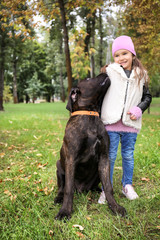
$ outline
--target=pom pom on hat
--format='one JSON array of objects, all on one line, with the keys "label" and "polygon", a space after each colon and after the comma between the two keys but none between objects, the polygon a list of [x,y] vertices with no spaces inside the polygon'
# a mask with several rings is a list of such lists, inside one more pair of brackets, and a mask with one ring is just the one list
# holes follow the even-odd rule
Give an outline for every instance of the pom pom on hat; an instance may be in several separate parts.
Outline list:
[{"label": "pom pom on hat", "polygon": [[120,36],[116,38],[113,42],[112,47],[112,54],[114,58],[114,54],[116,51],[124,49],[129,51],[135,55],[136,57],[136,51],[135,53],[134,45],[131,38],[128,36],[122,35],[124,36]]}]

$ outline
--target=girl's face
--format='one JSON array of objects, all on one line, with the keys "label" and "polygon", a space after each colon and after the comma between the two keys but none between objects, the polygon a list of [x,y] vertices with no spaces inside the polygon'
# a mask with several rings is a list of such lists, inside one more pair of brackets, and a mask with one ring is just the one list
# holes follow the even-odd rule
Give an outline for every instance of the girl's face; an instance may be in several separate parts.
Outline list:
[{"label": "girl's face", "polygon": [[126,70],[131,70],[132,68],[133,55],[130,51],[122,49],[123,50],[119,50],[115,52],[114,57],[114,62],[119,64]]}]

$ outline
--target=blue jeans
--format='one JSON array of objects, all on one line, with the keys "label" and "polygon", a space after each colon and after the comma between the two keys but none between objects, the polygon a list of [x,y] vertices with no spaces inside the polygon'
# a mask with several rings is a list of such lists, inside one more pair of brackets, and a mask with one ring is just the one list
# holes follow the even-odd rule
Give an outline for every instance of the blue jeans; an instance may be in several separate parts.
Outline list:
[{"label": "blue jeans", "polygon": [[110,164],[110,177],[112,185],[113,185],[113,176],[114,166],[117,155],[117,153],[119,142],[121,142],[121,148],[122,164],[123,172],[122,181],[122,185],[124,186],[127,184],[132,184],[133,173],[134,167],[134,148],[137,136],[137,133],[121,132],[116,132],[108,131],[108,133],[110,140],[109,154]]}]

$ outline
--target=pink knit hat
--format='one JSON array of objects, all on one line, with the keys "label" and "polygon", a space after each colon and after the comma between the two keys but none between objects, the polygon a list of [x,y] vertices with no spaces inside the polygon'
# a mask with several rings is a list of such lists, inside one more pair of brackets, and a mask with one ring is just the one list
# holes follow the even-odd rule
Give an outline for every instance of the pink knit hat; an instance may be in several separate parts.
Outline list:
[{"label": "pink knit hat", "polygon": [[136,51],[135,53],[134,45],[131,38],[128,36],[122,35],[124,36],[120,36],[116,38],[113,42],[112,47],[112,54],[114,57],[114,53],[119,50],[124,49],[129,51],[135,55],[136,57]]}]

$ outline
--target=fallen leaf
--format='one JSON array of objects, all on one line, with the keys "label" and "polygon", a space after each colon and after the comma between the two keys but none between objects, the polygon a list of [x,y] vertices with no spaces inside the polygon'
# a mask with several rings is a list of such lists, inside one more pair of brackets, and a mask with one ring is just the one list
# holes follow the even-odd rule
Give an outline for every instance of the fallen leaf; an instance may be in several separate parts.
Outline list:
[{"label": "fallen leaf", "polygon": [[145,181],[149,182],[150,180],[151,179],[147,178],[144,177],[140,179],[143,181]]},{"label": "fallen leaf", "polygon": [[86,217],[87,220],[91,220],[91,217],[87,216]]},{"label": "fallen leaf", "polygon": [[115,167],[115,169],[122,170],[122,167],[118,166],[120,167]]},{"label": "fallen leaf", "polygon": [[48,162],[44,164],[38,163],[37,168],[39,168],[43,169],[48,163]]},{"label": "fallen leaf", "polygon": [[49,233],[50,236],[53,236],[54,234],[52,230],[50,230]]},{"label": "fallen leaf", "polygon": [[81,231],[85,229],[80,225],[74,224],[76,225],[71,226],[74,227],[80,228],[78,229],[81,230]]},{"label": "fallen leaf", "polygon": [[3,180],[4,182],[9,181],[13,181],[13,179],[11,179],[7,178]]},{"label": "fallen leaf", "polygon": [[15,196],[11,195],[10,197],[11,201],[15,201],[17,197],[17,195],[13,195]]},{"label": "fallen leaf", "polygon": [[160,226],[156,226],[156,229],[157,227],[160,231]]},{"label": "fallen leaf", "polygon": [[42,136],[37,137],[34,135],[33,137],[37,140],[39,140]]},{"label": "fallen leaf", "polygon": [[11,150],[17,147],[13,145],[12,144],[9,148],[8,146],[8,150]]},{"label": "fallen leaf", "polygon": [[42,180],[40,178],[39,180],[34,182],[36,184],[38,184],[42,182]]},{"label": "fallen leaf", "polygon": [[26,129],[23,128],[24,131],[28,131],[30,130]]},{"label": "fallen leaf", "polygon": [[43,192],[43,189],[40,189],[38,186],[37,189],[38,192]]},{"label": "fallen leaf", "polygon": [[36,156],[41,157],[43,155],[39,153],[37,154],[36,155]]},{"label": "fallen leaf", "polygon": [[0,152],[0,156],[2,159],[5,155],[6,154],[2,152],[1,154]]},{"label": "fallen leaf", "polygon": [[6,143],[0,142],[0,145],[7,147],[9,145]]},{"label": "fallen leaf", "polygon": [[80,232],[76,232],[76,235],[80,237],[80,238],[84,238],[85,236]]}]

